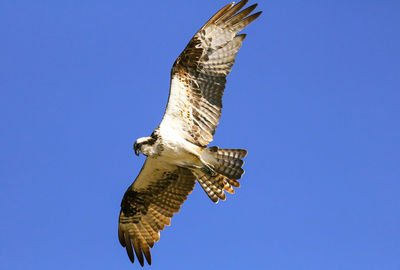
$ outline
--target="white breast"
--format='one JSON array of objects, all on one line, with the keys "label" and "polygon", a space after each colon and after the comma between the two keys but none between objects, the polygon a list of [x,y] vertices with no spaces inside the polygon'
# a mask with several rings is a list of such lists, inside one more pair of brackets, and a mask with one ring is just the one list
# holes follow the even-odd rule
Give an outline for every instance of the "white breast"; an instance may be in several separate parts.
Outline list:
[{"label": "white breast", "polygon": [[179,134],[170,129],[166,131],[164,128],[163,133],[160,132],[161,141],[163,149],[159,158],[166,162],[174,164],[180,166],[189,167],[193,167],[201,166],[201,163],[199,159],[201,148],[191,143],[179,136]]}]

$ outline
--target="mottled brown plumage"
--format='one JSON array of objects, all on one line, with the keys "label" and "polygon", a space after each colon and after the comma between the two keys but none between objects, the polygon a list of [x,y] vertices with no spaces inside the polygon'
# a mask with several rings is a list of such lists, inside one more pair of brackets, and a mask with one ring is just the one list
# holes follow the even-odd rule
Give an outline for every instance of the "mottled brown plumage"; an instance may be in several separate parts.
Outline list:
[{"label": "mottled brown plumage", "polygon": [[171,85],[169,102],[162,122],[159,127],[166,125],[170,126],[173,121],[174,126],[180,130],[185,139],[199,146],[205,146],[211,142],[221,115],[222,99],[226,82],[226,77],[230,72],[235,60],[236,55],[246,35],[245,34],[237,35],[240,31],[259,16],[261,12],[245,17],[254,10],[257,5],[253,5],[234,15],[238,11],[245,5],[247,1],[242,1],[235,5],[231,4],[226,6],[209,20],[194,36],[174,64],[171,73]]},{"label": "mottled brown plumage", "polygon": [[247,151],[240,149],[221,149],[207,146],[212,140],[221,115],[222,101],[227,76],[230,72],[235,60],[236,55],[246,35],[238,33],[261,14],[261,11],[250,15],[255,8],[256,4],[240,11],[248,1],[244,0],[236,4],[228,4],[219,11],[196,33],[174,64],[171,71],[171,83],[168,104],[162,122],[150,137],[139,138],[134,145],[136,155],[143,153],[148,157],[138,176],[126,192],[121,203],[118,233],[120,243],[126,250],[130,260],[134,263],[135,257],[143,267],[145,259],[151,265],[151,255],[150,250],[159,239],[161,230],[170,223],[173,214],[178,212],[182,204],[193,189],[196,179],[212,201],[226,200],[225,192],[234,193],[233,187],[240,187],[239,181],[244,172],[242,164]]},{"label": "mottled brown plumage", "polygon": [[[128,255],[131,261],[134,262],[134,250],[141,265],[144,265],[143,253],[148,263],[151,264],[151,257],[149,247],[153,247],[154,243],[159,240],[159,231],[164,229],[165,225],[170,225],[170,218],[179,211],[181,205],[193,189],[195,181],[195,177],[190,170],[183,168],[164,164],[160,167],[157,161],[152,159],[147,159],[145,164],[142,170],[151,171],[156,173],[140,174],[134,183],[129,187],[124,196],[121,205],[121,210],[119,220],[119,231],[118,229],[119,240],[122,246],[126,247]],[[150,183],[145,187],[135,186],[136,181],[147,181]]]}]

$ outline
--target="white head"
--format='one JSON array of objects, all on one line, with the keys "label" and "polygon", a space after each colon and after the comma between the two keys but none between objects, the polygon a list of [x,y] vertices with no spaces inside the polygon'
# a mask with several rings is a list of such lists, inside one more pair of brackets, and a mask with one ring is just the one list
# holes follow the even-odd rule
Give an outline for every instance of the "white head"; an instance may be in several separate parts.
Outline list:
[{"label": "white head", "polygon": [[136,140],[133,146],[134,151],[137,156],[141,153],[147,156],[152,155],[154,151],[154,145],[156,141],[156,139],[152,137],[141,137]]}]

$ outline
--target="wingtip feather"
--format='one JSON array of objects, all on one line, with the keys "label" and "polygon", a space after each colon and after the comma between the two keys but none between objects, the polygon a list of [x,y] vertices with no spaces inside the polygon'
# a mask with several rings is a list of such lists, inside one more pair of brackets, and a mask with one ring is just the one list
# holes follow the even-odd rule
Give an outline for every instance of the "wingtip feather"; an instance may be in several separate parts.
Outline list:
[{"label": "wingtip feather", "polygon": [[148,264],[149,265],[151,265],[152,262],[151,257],[151,253],[149,247],[145,245],[146,246],[142,246],[142,250]]},{"label": "wingtip feather", "polygon": [[263,12],[264,11],[259,11],[255,13],[248,17],[255,17],[250,21],[253,21],[259,17]]},{"label": "wingtip feather", "polygon": [[123,231],[122,230],[121,226],[119,223],[118,230],[118,238],[121,245],[121,246],[126,247],[126,244]]},{"label": "wingtip feather", "polygon": [[126,233],[124,233],[125,240],[126,246],[125,245],[127,253],[127,254],[132,264],[133,262],[134,264],[135,258],[133,253],[132,244],[128,234]]},{"label": "wingtip feather", "polygon": [[139,240],[140,239],[134,238],[133,241],[133,247],[137,258],[139,262],[142,267],[144,266],[144,259],[142,251],[141,244]]},{"label": "wingtip feather", "polygon": [[227,20],[227,24],[228,23],[232,25],[233,25],[241,20],[251,13],[257,6],[259,4],[254,4],[250,6],[235,14],[231,14],[233,15]]},{"label": "wingtip feather", "polygon": [[[215,21],[217,22],[221,21],[225,22],[227,21],[239,11],[244,6],[245,6],[248,1],[249,0],[243,0],[245,1],[241,1],[236,4],[233,2],[231,3],[232,5],[228,10],[224,11],[224,13]],[[236,5],[233,5],[234,3]]]},{"label": "wingtip feather", "polygon": [[223,7],[217,12],[206,22],[202,28],[203,29],[210,25],[216,21],[228,10],[234,5],[234,2],[228,4]]}]

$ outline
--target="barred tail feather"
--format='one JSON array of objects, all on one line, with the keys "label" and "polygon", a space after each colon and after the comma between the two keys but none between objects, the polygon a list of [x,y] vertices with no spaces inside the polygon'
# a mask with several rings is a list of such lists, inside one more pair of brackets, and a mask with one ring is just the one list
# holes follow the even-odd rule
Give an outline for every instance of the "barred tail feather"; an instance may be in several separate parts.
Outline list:
[{"label": "barred tail feather", "polygon": [[213,160],[210,164],[217,173],[216,177],[201,171],[196,173],[198,181],[211,200],[217,203],[219,199],[224,200],[226,199],[225,191],[232,194],[236,192],[232,187],[240,187],[240,183],[236,180],[240,179],[244,172],[242,168],[244,163],[242,159],[247,155],[247,151],[242,149],[220,149],[217,147],[211,147],[207,149],[209,154],[212,156]]},{"label": "barred tail feather", "polygon": [[219,199],[224,200],[226,199],[226,196],[224,192],[225,184],[225,178],[221,175],[219,175],[215,177],[210,176],[210,175],[203,174],[198,176],[198,181],[208,196],[213,202],[218,203]]},{"label": "barred tail feather", "polygon": [[[247,155],[247,151],[243,149],[220,149],[214,146],[207,149],[212,153],[212,154],[216,160],[216,164],[214,165],[214,169],[220,174],[224,176],[229,179],[236,180],[241,178],[244,172],[242,168],[244,162],[242,159]],[[239,184],[235,180],[236,184],[232,184],[235,186]]]}]

